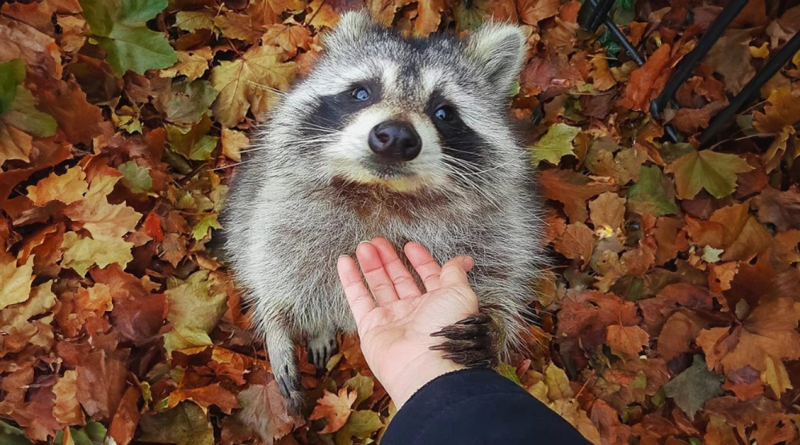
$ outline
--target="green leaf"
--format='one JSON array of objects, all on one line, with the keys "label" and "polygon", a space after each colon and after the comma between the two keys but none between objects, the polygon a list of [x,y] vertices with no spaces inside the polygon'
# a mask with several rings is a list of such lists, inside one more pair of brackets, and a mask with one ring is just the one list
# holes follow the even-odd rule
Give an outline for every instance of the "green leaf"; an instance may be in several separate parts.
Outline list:
[{"label": "green leaf", "polygon": [[695,151],[684,156],[668,166],[668,171],[675,173],[675,182],[677,186],[678,196],[682,199],[693,199],[701,189],[705,189],[716,198],[723,198],[733,193],[736,188],[737,174],[747,172],[753,169],[745,160],[736,155],[719,153],[708,150]]},{"label": "green leaf", "polygon": [[640,170],[640,176],[638,181],[630,187],[627,198],[628,202],[628,208],[632,211],[641,215],[648,214],[658,217],[670,214],[676,214],[679,210],[674,199],[675,193],[673,185],[667,176],[656,166],[642,166]]},{"label": "green leaf", "polygon": [[163,35],[145,28],[129,28],[118,26],[114,30],[110,37],[101,40],[99,46],[106,51],[108,61],[115,75],[121,77],[129,70],[141,74],[150,69],[158,69],[170,67],[177,61],[177,56],[167,40]]},{"label": "green leaf", "polygon": [[359,373],[345,382],[344,387],[357,391],[357,398],[353,406],[356,407],[363,401],[369,398],[374,393],[374,379],[364,376]]},{"label": "green leaf", "polygon": [[127,187],[134,193],[145,193],[150,191],[152,187],[152,180],[149,169],[146,167],[138,165],[135,161],[131,160],[122,164],[117,169],[124,175],[121,181]]},{"label": "green leaf", "polygon": [[0,443],[4,445],[32,445],[32,443],[26,438],[21,430],[6,423],[2,420],[0,420]]},{"label": "green leaf", "polygon": [[167,137],[173,151],[187,159],[201,161],[209,159],[211,154],[217,146],[218,137],[207,136],[207,132],[210,130],[212,123],[208,116],[204,115],[201,120],[187,131],[181,127],[172,125],[167,125]]},{"label": "green leaf", "polygon": [[170,288],[165,292],[169,305],[169,312],[166,318],[173,323],[173,330],[164,335],[164,347],[170,355],[173,350],[196,346],[206,345],[211,343],[208,333],[215,327],[227,309],[227,295],[223,293],[214,293],[215,286],[210,281],[208,271],[194,272],[184,283],[169,282]]},{"label": "green leaf", "polygon": [[522,384],[518,377],[516,373],[516,368],[506,363],[501,363],[496,367],[496,371],[501,375],[507,378],[515,383],[520,386],[522,386]]},{"label": "green leaf", "polygon": [[207,236],[208,236],[210,228],[217,229],[221,229],[222,227],[219,223],[217,214],[203,216],[195,225],[192,230],[192,234],[195,240],[201,240]]},{"label": "green leaf", "polygon": [[369,437],[375,432],[384,426],[380,418],[379,414],[373,411],[365,410],[351,412],[346,424],[336,433],[335,438],[336,445],[349,445],[353,443],[352,438],[354,436],[360,439],[365,439]]},{"label": "green leaf", "polygon": [[13,103],[11,109],[4,113],[0,119],[13,126],[29,134],[39,137],[48,137],[54,135],[57,129],[57,123],[53,117],[45,113],[38,111],[35,107],[35,100],[32,94],[23,85],[18,85],[16,91],[16,98]]},{"label": "green leaf", "polygon": [[214,28],[213,15],[206,11],[179,11],[176,15],[176,20],[175,25],[180,29],[186,31],[193,32],[199,29],[206,29],[210,30]]},{"label": "green leaf", "polygon": [[160,412],[154,415],[143,415],[139,422],[139,427],[143,433],[139,440],[152,443],[186,445],[214,445],[214,430],[207,416],[199,406],[189,401],[181,403],[174,408]]},{"label": "green leaf", "polygon": [[167,40],[162,33],[150,30],[145,23],[167,7],[167,0],[122,0],[118,3],[104,0],[79,0],[93,35],[98,38],[100,47],[106,51],[108,61],[115,75],[120,77],[130,70],[142,75],[147,69],[156,69],[169,67],[177,61],[177,56]]},{"label": "green leaf", "polygon": [[580,131],[580,128],[570,126],[562,123],[558,123],[550,127],[545,135],[531,149],[531,155],[534,166],[539,164],[543,160],[557,165],[562,157],[573,154],[573,147],[572,142]]},{"label": "green leaf", "polygon": [[15,59],[7,62],[0,63],[0,114],[1,114],[11,109],[17,94],[17,88],[26,77],[25,64],[23,60],[19,59]]},{"label": "green leaf", "polygon": [[186,126],[192,125],[198,123],[211,106],[218,94],[218,93],[207,80],[198,80],[191,82],[186,81],[180,82],[176,82],[172,84],[170,90],[158,97],[157,102],[158,106],[163,109],[167,116],[168,121],[177,125]]},{"label": "green leaf", "polygon": [[725,379],[708,370],[706,363],[702,355],[698,354],[694,356],[692,365],[672,380],[663,386],[666,396],[672,398],[675,402],[690,418],[694,418],[697,411],[701,410],[705,402],[710,399],[724,394],[724,390],[720,386]]}]

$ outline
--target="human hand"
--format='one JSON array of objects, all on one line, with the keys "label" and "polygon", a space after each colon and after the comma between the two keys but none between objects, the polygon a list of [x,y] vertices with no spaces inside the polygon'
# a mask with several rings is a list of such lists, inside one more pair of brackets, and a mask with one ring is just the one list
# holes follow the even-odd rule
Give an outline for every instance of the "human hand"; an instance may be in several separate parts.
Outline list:
[{"label": "human hand", "polygon": [[376,238],[358,245],[356,254],[367,285],[363,281],[357,265],[351,257],[340,257],[337,265],[339,276],[357,325],[363,354],[372,371],[385,388],[398,408],[426,383],[443,374],[465,368],[443,357],[440,351],[430,349],[441,343],[440,338],[430,335],[478,312],[478,300],[467,279],[467,272],[475,265],[469,256],[459,256],[450,260],[442,268],[423,246],[412,242],[405,245],[404,252],[425,285],[426,293],[421,292],[411,274],[397,255],[392,245],[385,238]]}]

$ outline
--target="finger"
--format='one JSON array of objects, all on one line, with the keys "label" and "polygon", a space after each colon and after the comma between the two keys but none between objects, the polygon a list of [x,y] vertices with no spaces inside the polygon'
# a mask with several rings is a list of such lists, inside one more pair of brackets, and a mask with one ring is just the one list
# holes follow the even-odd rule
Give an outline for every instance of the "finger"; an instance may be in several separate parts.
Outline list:
[{"label": "finger", "polygon": [[352,312],[358,328],[361,328],[360,324],[366,315],[375,308],[375,303],[371,294],[365,285],[363,281],[357,265],[353,259],[347,256],[342,256],[337,262],[337,271],[349,305]]},{"label": "finger", "polygon": [[441,286],[470,286],[467,276],[467,272],[473,267],[474,263],[471,257],[463,255],[449,260],[442,268],[440,278]]},{"label": "finger", "polygon": [[431,255],[425,247],[415,242],[410,242],[405,245],[404,250],[407,257],[424,283],[427,292],[440,288],[440,278],[441,268],[439,264]]},{"label": "finger", "polygon": [[400,259],[391,243],[385,239],[380,237],[372,240],[371,243],[376,249],[389,277],[393,283],[397,294],[400,299],[422,295],[412,275]]},{"label": "finger", "polygon": [[385,268],[375,247],[370,242],[363,242],[356,248],[356,254],[361,270],[374,297],[378,305],[385,305],[397,300],[398,296],[395,290],[395,287],[388,275]]}]

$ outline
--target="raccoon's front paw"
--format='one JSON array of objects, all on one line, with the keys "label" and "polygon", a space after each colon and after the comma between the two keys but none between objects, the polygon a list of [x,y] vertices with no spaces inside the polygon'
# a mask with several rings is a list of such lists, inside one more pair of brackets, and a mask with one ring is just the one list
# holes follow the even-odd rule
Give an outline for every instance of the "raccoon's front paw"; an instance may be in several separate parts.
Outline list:
[{"label": "raccoon's front paw", "polygon": [[300,380],[300,374],[297,367],[288,365],[279,370],[272,369],[282,395],[286,401],[288,410],[293,414],[300,415],[305,407],[305,391],[302,386]]},{"label": "raccoon's front paw", "polygon": [[469,368],[490,367],[496,366],[498,361],[497,340],[497,327],[489,316],[482,314],[475,314],[430,335],[436,337],[443,337],[447,339],[443,343],[430,347],[431,350],[445,351],[444,357]]},{"label": "raccoon's front paw", "polygon": [[319,372],[323,372],[326,370],[326,366],[331,357],[338,352],[338,345],[335,333],[330,334],[325,334],[309,339],[307,343],[308,356],[309,362],[315,366]]}]

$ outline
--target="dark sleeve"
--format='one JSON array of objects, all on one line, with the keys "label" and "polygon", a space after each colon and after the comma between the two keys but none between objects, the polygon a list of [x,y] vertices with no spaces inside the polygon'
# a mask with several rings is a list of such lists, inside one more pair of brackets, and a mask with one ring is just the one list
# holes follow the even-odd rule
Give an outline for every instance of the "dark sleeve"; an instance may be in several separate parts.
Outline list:
[{"label": "dark sleeve", "polygon": [[453,372],[434,379],[414,394],[393,418],[382,440],[380,445],[476,445],[480,444],[527,445],[535,444],[582,445],[590,444],[573,427],[545,405],[514,383],[491,370],[479,369]]}]

